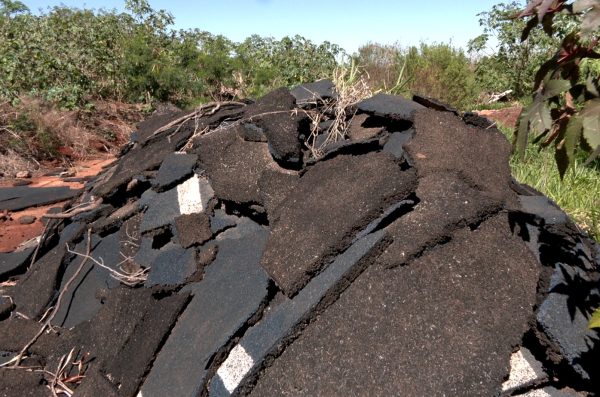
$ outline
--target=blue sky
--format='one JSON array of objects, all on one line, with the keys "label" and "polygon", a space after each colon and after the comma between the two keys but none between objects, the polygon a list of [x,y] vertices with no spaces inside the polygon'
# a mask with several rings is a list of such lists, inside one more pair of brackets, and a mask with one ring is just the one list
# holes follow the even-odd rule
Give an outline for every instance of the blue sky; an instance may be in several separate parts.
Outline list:
[{"label": "blue sky", "polygon": [[[299,34],[317,43],[327,40],[341,46],[350,53],[355,52],[359,46],[371,42],[386,44],[398,43],[402,46],[416,45],[420,42],[442,42],[465,48],[468,41],[482,33],[476,14],[488,10],[502,0],[463,0],[459,1],[443,0],[370,0],[364,1],[342,0],[202,0],[198,1],[150,0],[149,2],[154,9],[165,9],[174,15],[176,29],[196,28],[225,36],[234,41],[241,41],[252,34],[278,38]],[[70,0],[54,1],[22,0],[32,11],[61,4],[82,8],[123,9],[124,0],[87,0],[83,2]]]}]

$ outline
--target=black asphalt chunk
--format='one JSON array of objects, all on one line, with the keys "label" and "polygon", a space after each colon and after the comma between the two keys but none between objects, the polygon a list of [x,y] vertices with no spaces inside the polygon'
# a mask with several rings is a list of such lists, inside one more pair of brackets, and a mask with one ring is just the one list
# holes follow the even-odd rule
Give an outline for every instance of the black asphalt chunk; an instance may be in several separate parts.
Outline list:
[{"label": "black asphalt chunk", "polygon": [[296,169],[301,167],[302,155],[300,135],[301,125],[308,124],[308,119],[305,115],[298,113],[295,107],[295,99],[286,88],[281,88],[270,93],[261,98],[254,104],[248,106],[245,110],[245,116],[263,132],[266,137],[269,144],[268,147],[273,159],[286,168]]},{"label": "black asphalt chunk", "polygon": [[373,138],[380,135],[383,131],[383,127],[379,127],[369,128],[363,126],[363,124],[370,116],[366,114],[356,114],[352,119],[349,125],[348,129],[346,133],[350,140],[364,140]]},{"label": "black asphalt chunk", "polygon": [[412,139],[414,135],[414,129],[408,129],[410,130],[399,132],[395,132],[391,134],[388,139],[383,148],[383,151],[391,153],[395,158],[401,159],[405,157],[405,152],[404,145]]},{"label": "black asphalt chunk", "polygon": [[197,161],[197,155],[177,152],[166,156],[164,160],[161,164],[156,178],[153,182],[154,189],[161,192],[169,189],[191,176]]},{"label": "black asphalt chunk", "polygon": [[227,229],[234,227],[237,223],[240,218],[234,215],[228,215],[225,211],[221,209],[215,210],[213,215],[210,219],[210,226],[211,232],[215,235]]},{"label": "black asphalt chunk", "polygon": [[37,319],[41,317],[44,313],[54,297],[57,287],[60,283],[60,277],[65,264],[63,263],[66,252],[64,244],[59,244],[40,258],[35,262],[12,290],[11,295],[16,305],[16,310],[28,318]]},{"label": "black asphalt chunk", "polygon": [[521,195],[518,197],[522,208],[523,212],[534,215],[538,218],[544,221],[545,224],[563,224],[568,222],[568,217],[555,203],[545,196],[525,196]]},{"label": "black asphalt chunk", "polygon": [[114,167],[103,174],[92,190],[93,194],[100,197],[109,197],[115,194],[118,190],[122,189],[130,182],[133,177],[146,171],[158,168],[166,157],[179,149],[184,145],[194,132],[194,126],[186,126],[168,136],[163,136],[150,142],[143,147],[139,147],[131,150],[126,156],[121,157]]},{"label": "black asphalt chunk", "polygon": [[274,160],[282,166],[288,168],[296,169],[301,167],[303,154],[302,150],[300,136],[300,127],[301,123],[307,123],[307,117],[299,114],[285,113],[263,115],[258,118],[258,123],[262,128],[267,138],[269,150]]},{"label": "black asphalt chunk", "polygon": [[324,79],[315,82],[303,84],[292,89],[291,94],[296,98],[296,103],[300,106],[308,104],[312,104],[337,97],[336,89],[334,83],[330,80]]},{"label": "black asphalt chunk", "polygon": [[144,267],[150,267],[156,258],[160,253],[160,249],[155,249],[152,247],[153,243],[153,238],[142,237],[140,245],[138,250],[136,254],[133,258],[135,262]]},{"label": "black asphalt chunk", "polygon": [[497,395],[508,373],[510,356],[526,331],[535,301],[535,292],[539,274],[538,266],[519,238],[512,237],[506,216],[500,216],[484,223],[478,230],[462,229],[449,244],[439,246],[410,265],[389,270],[372,265],[321,315],[264,372],[252,392],[255,396],[284,395],[293,391],[294,395],[396,395],[400,389],[407,396],[455,395]]},{"label": "black asphalt chunk", "polygon": [[47,205],[71,199],[78,195],[82,191],[78,189],[71,189],[68,187],[38,187],[20,186],[18,187],[0,187],[0,211],[6,210],[11,211],[19,211],[31,207]]},{"label": "black asphalt chunk", "polygon": [[496,123],[485,117],[481,116],[474,112],[466,112],[462,117],[463,121],[467,124],[480,128],[485,129],[490,129],[495,126]]},{"label": "black asphalt chunk", "polygon": [[269,152],[268,145],[264,143],[250,142],[243,141],[234,130],[230,129],[219,133],[206,136],[198,140],[198,146],[196,150],[199,156],[199,163],[206,172],[217,197],[222,200],[231,201],[237,204],[261,203],[261,199],[258,186],[258,181],[263,171],[276,166]]},{"label": "black asphalt chunk", "polygon": [[154,132],[170,122],[188,113],[171,104],[159,104],[158,106],[151,116],[139,123],[137,131],[134,132],[135,136],[132,136],[132,140],[142,144],[149,140]]},{"label": "black asphalt chunk", "polygon": [[9,253],[0,253],[0,280],[2,280],[21,271],[30,263],[32,254],[35,250],[35,246],[30,248],[27,248],[21,251],[17,251]]},{"label": "black asphalt chunk", "polygon": [[[511,178],[511,174],[508,162],[512,147],[503,134],[496,130],[484,130],[470,126],[466,126],[459,118],[448,112],[439,112],[429,109],[425,109],[417,113],[414,124],[416,132],[415,136],[405,147],[417,170],[420,177],[443,172],[452,172],[457,173],[472,186],[488,193],[498,199],[516,204],[516,195],[508,188]],[[458,157],[455,153],[462,153]]]},{"label": "black asphalt chunk", "polygon": [[578,302],[578,296],[591,301],[600,301],[600,289],[598,281],[593,279],[581,269],[575,266],[559,262],[555,266],[548,288],[549,294],[540,306],[537,315],[538,328],[545,334],[553,348],[560,354],[580,379],[588,382],[596,380],[600,375],[600,371],[594,358],[598,352],[592,348],[600,339],[597,331],[588,329],[587,325],[590,319],[591,313],[582,310],[582,302]]},{"label": "black asphalt chunk", "polygon": [[429,97],[420,95],[418,94],[414,94],[412,99],[413,101],[422,105],[429,108],[439,111],[443,111],[452,113],[458,116],[459,114],[457,109],[434,98]]},{"label": "black asphalt chunk", "polygon": [[391,266],[401,265],[412,259],[426,249],[449,239],[455,230],[470,225],[475,225],[502,209],[502,203],[475,189],[457,175],[449,173],[441,173],[421,178],[415,194],[420,200],[412,211],[396,220],[387,228],[393,239],[392,243],[381,256],[381,260]]},{"label": "black asphalt chunk", "polygon": [[342,140],[330,143],[321,148],[322,154],[318,159],[311,159],[305,163],[307,167],[311,166],[318,162],[328,160],[340,155],[358,155],[378,151],[380,148],[380,140],[377,136],[366,140]]},{"label": "black asphalt chunk", "polygon": [[[38,397],[47,396],[49,390],[41,372],[25,371],[20,371],[12,369],[0,368],[0,396],[5,397],[11,397],[15,396],[24,397]],[[0,360],[4,361],[0,355]]]},{"label": "black asphalt chunk", "polygon": [[135,214],[140,210],[140,206],[138,201],[134,201],[127,203],[117,209],[109,215],[105,217],[102,217],[94,222],[92,225],[93,230],[101,234],[109,230],[116,229],[120,228],[124,222]]},{"label": "black asphalt chunk", "polygon": [[406,99],[401,96],[380,93],[370,98],[362,101],[357,104],[357,107],[359,111],[373,115],[395,119],[412,121],[417,111],[424,108],[423,106],[415,102]]},{"label": "black asphalt chunk", "polygon": [[141,196],[140,204],[147,203],[147,209],[144,213],[140,229],[142,233],[166,226],[171,225],[176,217],[183,215],[202,212],[206,210],[213,195],[212,189],[206,178],[200,178],[195,175],[177,186],[165,192],[159,193],[156,195]]},{"label": "black asphalt chunk", "polygon": [[261,142],[265,143],[268,142],[265,134],[263,129],[255,124],[251,123],[242,123],[237,129],[239,135],[243,140],[253,142]]},{"label": "black asphalt chunk", "polygon": [[11,312],[15,307],[15,306],[10,296],[0,296],[0,321],[4,320],[9,317]]},{"label": "black asphalt chunk", "polygon": [[[65,293],[62,304],[57,311],[52,324],[68,328],[72,327],[92,318],[102,306],[102,298],[97,293],[102,290],[115,288],[120,282],[111,277],[108,270],[88,261],[71,286]],[[119,253],[119,243],[118,232],[100,239],[97,235],[92,234],[92,248],[90,256],[107,266],[117,270],[117,265],[123,261],[123,257]],[[83,259],[75,254],[64,273],[59,290],[61,290],[67,281],[75,272]],[[84,254],[87,242],[87,237],[73,249],[76,252]]]},{"label": "black asphalt chunk", "polygon": [[286,197],[295,187],[299,180],[299,176],[296,174],[292,174],[284,173],[272,170],[265,170],[258,181],[261,199],[269,216],[269,220],[271,221],[275,219],[278,206],[283,202]]},{"label": "black asphalt chunk", "polygon": [[194,214],[184,215],[180,216],[175,219],[175,225],[180,244],[185,248],[187,248],[193,245],[200,245],[211,239],[212,235],[210,220],[207,214],[203,213],[196,213]]},{"label": "black asphalt chunk", "polygon": [[148,278],[145,283],[145,287],[151,287],[156,285],[167,286],[176,286],[184,283],[187,278],[194,274],[197,268],[196,263],[196,251],[193,249],[185,249],[178,245],[172,243],[162,248],[150,266],[150,272]]},{"label": "black asphalt chunk", "polygon": [[[319,308],[323,308],[332,302],[341,291],[368,265],[370,257],[384,240],[386,232],[380,231],[364,237],[355,243],[347,250],[336,258],[329,267],[313,279],[292,299],[283,298],[283,302],[271,309],[261,322],[250,328],[233,349],[224,363],[220,366],[216,376],[212,378],[209,395],[213,397],[220,396],[229,396],[233,390],[238,389],[243,378],[251,379],[261,367],[262,363],[269,357],[278,354],[301,327],[305,323],[315,316]],[[250,357],[251,365],[244,361],[244,357]]]},{"label": "black asphalt chunk", "polygon": [[321,270],[326,262],[334,256],[348,247],[355,235],[370,222],[376,218],[389,206],[405,198],[414,191],[416,180],[414,171],[402,171],[392,156],[386,153],[373,153],[360,156],[339,156],[331,160],[317,163],[306,172],[278,209],[278,217],[273,223],[271,233],[261,263],[282,290],[289,296],[293,295],[316,273]]},{"label": "black asphalt chunk", "polygon": [[[89,371],[101,373],[117,389],[120,396],[134,396],[164,339],[176,321],[179,314],[189,300],[189,294],[178,294],[158,299],[152,296],[152,291],[145,289],[131,289],[123,287],[111,292],[102,308],[94,318],[75,328],[71,334],[66,336],[62,344],[68,350],[75,346],[80,346],[90,353]],[[94,395],[100,395],[97,391]]]},{"label": "black asphalt chunk", "polygon": [[168,339],[155,360],[152,369],[145,379],[141,392],[144,397],[183,396],[199,396],[207,381],[209,364],[213,356],[223,348],[234,334],[259,310],[267,296],[268,277],[259,265],[259,261],[268,233],[264,228],[245,218],[238,226],[219,235],[217,243],[219,247],[217,257],[213,263],[205,269],[205,274],[203,280],[183,289],[193,295],[192,300],[179,318]]}]

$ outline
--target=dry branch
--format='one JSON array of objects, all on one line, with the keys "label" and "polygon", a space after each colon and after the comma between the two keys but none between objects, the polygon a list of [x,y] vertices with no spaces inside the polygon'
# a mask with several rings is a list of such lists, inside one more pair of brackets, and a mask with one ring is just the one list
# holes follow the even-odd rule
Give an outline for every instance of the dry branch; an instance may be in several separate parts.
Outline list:
[{"label": "dry branch", "polygon": [[85,212],[93,210],[97,208],[102,204],[103,200],[102,197],[98,199],[88,205],[84,206],[76,207],[61,213],[53,214],[45,214],[41,216],[49,219],[68,219]]}]

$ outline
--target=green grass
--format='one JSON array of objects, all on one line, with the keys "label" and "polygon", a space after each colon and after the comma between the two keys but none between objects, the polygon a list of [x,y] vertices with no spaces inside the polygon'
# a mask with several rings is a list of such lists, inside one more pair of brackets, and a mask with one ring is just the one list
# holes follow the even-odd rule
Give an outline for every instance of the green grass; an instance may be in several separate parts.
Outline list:
[{"label": "green grass", "polygon": [[[555,161],[553,148],[544,149],[540,151],[538,145],[530,144],[527,148],[524,160],[520,160],[517,155],[513,155],[510,161],[513,176],[520,182],[531,186],[543,193],[554,201],[583,229],[587,231],[595,240],[600,242],[600,167],[597,162],[594,166],[583,166],[585,159],[583,152],[577,159],[575,163],[567,172],[565,179],[561,181]],[[512,141],[513,131],[502,128],[503,133]]]}]

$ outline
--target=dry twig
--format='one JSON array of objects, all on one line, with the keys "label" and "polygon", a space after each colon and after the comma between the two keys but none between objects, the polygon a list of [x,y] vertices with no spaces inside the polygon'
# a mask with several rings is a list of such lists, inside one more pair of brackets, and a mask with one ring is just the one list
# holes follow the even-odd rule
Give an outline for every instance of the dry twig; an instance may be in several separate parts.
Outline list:
[{"label": "dry twig", "polygon": [[93,210],[99,207],[103,203],[103,198],[99,198],[93,202],[88,205],[82,206],[74,207],[66,211],[61,213],[51,214],[45,214],[41,216],[49,219],[68,219],[85,212]]},{"label": "dry twig", "polygon": [[113,278],[126,285],[132,287],[136,286],[146,281],[150,268],[143,268],[139,267],[137,270],[131,271],[127,271],[123,269],[122,264],[129,263],[132,261],[132,257],[125,257],[125,259],[118,264],[120,271],[118,271],[104,264],[102,258],[96,259],[90,256],[90,253],[83,254],[72,250],[67,247],[68,252],[92,261],[96,265],[109,271],[109,273]]}]

